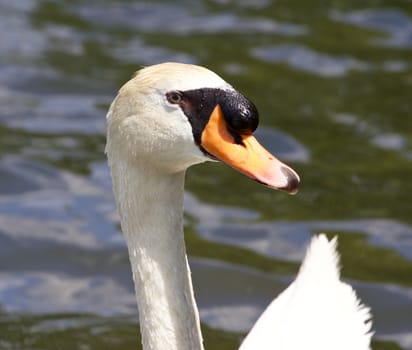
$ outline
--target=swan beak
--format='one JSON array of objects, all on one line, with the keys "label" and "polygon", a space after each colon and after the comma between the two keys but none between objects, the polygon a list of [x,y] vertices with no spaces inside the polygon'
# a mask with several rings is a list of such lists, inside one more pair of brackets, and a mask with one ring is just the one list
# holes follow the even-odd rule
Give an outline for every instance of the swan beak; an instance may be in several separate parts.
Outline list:
[{"label": "swan beak", "polygon": [[252,134],[240,135],[241,142],[235,140],[229,131],[220,105],[216,105],[201,135],[201,145],[208,153],[249,177],[271,188],[284,191],[290,194],[297,194],[300,178],[296,172],[275,157],[260,144]]}]

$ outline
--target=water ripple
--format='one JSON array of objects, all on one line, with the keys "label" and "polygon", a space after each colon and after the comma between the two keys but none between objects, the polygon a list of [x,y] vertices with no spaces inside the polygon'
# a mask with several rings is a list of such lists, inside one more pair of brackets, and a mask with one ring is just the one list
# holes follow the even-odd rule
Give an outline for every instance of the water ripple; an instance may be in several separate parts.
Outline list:
[{"label": "water ripple", "polygon": [[332,56],[319,53],[302,46],[289,44],[288,44],[274,46],[258,47],[253,48],[251,52],[252,56],[269,63],[287,63],[293,68],[324,77],[339,77],[344,75],[353,70],[357,70],[364,71],[369,69],[369,65],[366,63],[347,56]]},{"label": "water ripple", "polygon": [[206,239],[249,249],[268,257],[291,261],[301,261],[304,255],[303,246],[310,238],[313,232],[339,232],[343,234],[347,232],[361,232],[367,234],[371,242],[377,246],[386,247],[396,251],[407,259],[412,260],[412,227],[395,220],[387,219],[348,219],[343,221],[321,220],[288,222],[284,221],[255,222],[252,218],[248,223],[245,219],[244,210],[240,208],[237,217],[240,221],[236,223],[236,209],[231,207],[231,221],[227,221],[227,213],[224,207],[218,206],[211,207],[202,203],[190,194],[186,194],[185,201],[185,208],[192,215],[197,218],[196,230]]},{"label": "water ripple", "polygon": [[145,44],[142,39],[136,38],[122,45],[114,45],[111,54],[116,58],[122,61],[129,61],[133,63],[140,62],[138,63],[147,65],[171,61],[186,63],[196,64],[196,59],[193,57],[187,54],[163,48]]},{"label": "water ripple", "polygon": [[377,45],[385,47],[406,48],[412,48],[412,19],[399,9],[366,9],[364,10],[360,10],[348,12],[341,12],[335,11],[331,13],[332,19],[366,28],[377,30],[387,34],[389,38],[379,39],[374,39],[373,43]]},{"label": "water ripple", "polygon": [[[103,7],[91,7],[93,6],[82,7],[78,12],[87,20],[102,24],[101,18],[105,18],[104,24],[109,26],[124,27],[132,28],[141,32],[178,34],[182,35],[198,33],[207,34],[231,32],[236,33],[260,33],[289,35],[294,36],[306,33],[304,26],[278,22],[264,18],[240,18],[232,13],[210,14],[199,16],[196,10],[191,10],[187,7],[181,5],[149,4],[141,4],[115,5],[108,9],[107,6]],[[110,11],[110,18],[106,15]]]}]

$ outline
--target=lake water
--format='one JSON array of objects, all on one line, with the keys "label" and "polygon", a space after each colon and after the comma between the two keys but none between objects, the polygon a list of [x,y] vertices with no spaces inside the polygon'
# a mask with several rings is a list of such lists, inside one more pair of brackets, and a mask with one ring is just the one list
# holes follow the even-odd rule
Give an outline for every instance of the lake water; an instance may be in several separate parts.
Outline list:
[{"label": "lake water", "polygon": [[269,0],[161,1],[114,1],[0,0],[0,349],[137,349],[140,345],[135,302],[128,258],[114,206],[104,152],[105,138],[105,113],[119,86],[140,67],[164,61],[178,61],[205,65],[219,74],[258,105],[261,119],[258,135],[267,147],[296,169],[303,181],[297,197],[266,189],[219,163],[199,165],[188,171],[186,201],[186,236],[206,345],[210,349],[234,349],[267,303],[292,281],[311,235],[321,232],[339,236],[344,278],[354,285],[363,301],[372,308],[375,334],[373,349],[412,349],[412,2],[391,0],[339,1]]}]

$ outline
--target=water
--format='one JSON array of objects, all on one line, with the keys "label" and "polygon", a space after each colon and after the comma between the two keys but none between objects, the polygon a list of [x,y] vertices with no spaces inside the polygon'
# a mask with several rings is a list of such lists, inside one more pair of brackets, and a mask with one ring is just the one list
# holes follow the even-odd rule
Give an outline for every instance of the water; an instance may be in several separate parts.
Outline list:
[{"label": "water", "polygon": [[186,200],[186,236],[206,344],[208,349],[234,349],[266,304],[292,280],[311,234],[323,231],[339,235],[339,249],[342,255],[343,276],[353,284],[364,302],[373,308],[375,336],[374,349],[412,349],[412,221],[411,217],[412,135],[412,6],[406,2],[387,1],[341,2],[240,1],[220,0],[199,2],[181,1],[82,1],[0,0],[0,268],[0,349],[127,349],[139,347],[137,317],[127,253],[119,230],[104,153],[105,113],[119,86],[139,67],[168,60],[201,64],[213,69],[255,102],[262,118],[258,135],[266,146],[298,171],[303,181],[299,195],[291,197],[262,187],[218,163],[195,166],[188,174]]}]

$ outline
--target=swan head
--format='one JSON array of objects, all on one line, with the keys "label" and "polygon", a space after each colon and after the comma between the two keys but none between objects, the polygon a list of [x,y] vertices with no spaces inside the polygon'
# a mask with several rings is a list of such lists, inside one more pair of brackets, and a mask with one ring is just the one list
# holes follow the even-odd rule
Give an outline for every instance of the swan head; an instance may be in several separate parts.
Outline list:
[{"label": "swan head", "polygon": [[253,179],[270,187],[292,193],[296,193],[300,179],[295,171],[280,161],[262,147],[252,135],[258,125],[258,113],[254,104],[216,74],[206,68],[194,65],[175,63],[163,63],[141,69],[121,89],[113,102],[107,115],[108,125],[107,151],[109,160],[120,157],[143,167],[149,165],[162,171],[171,173],[184,171],[191,165],[209,160],[220,160]]}]

